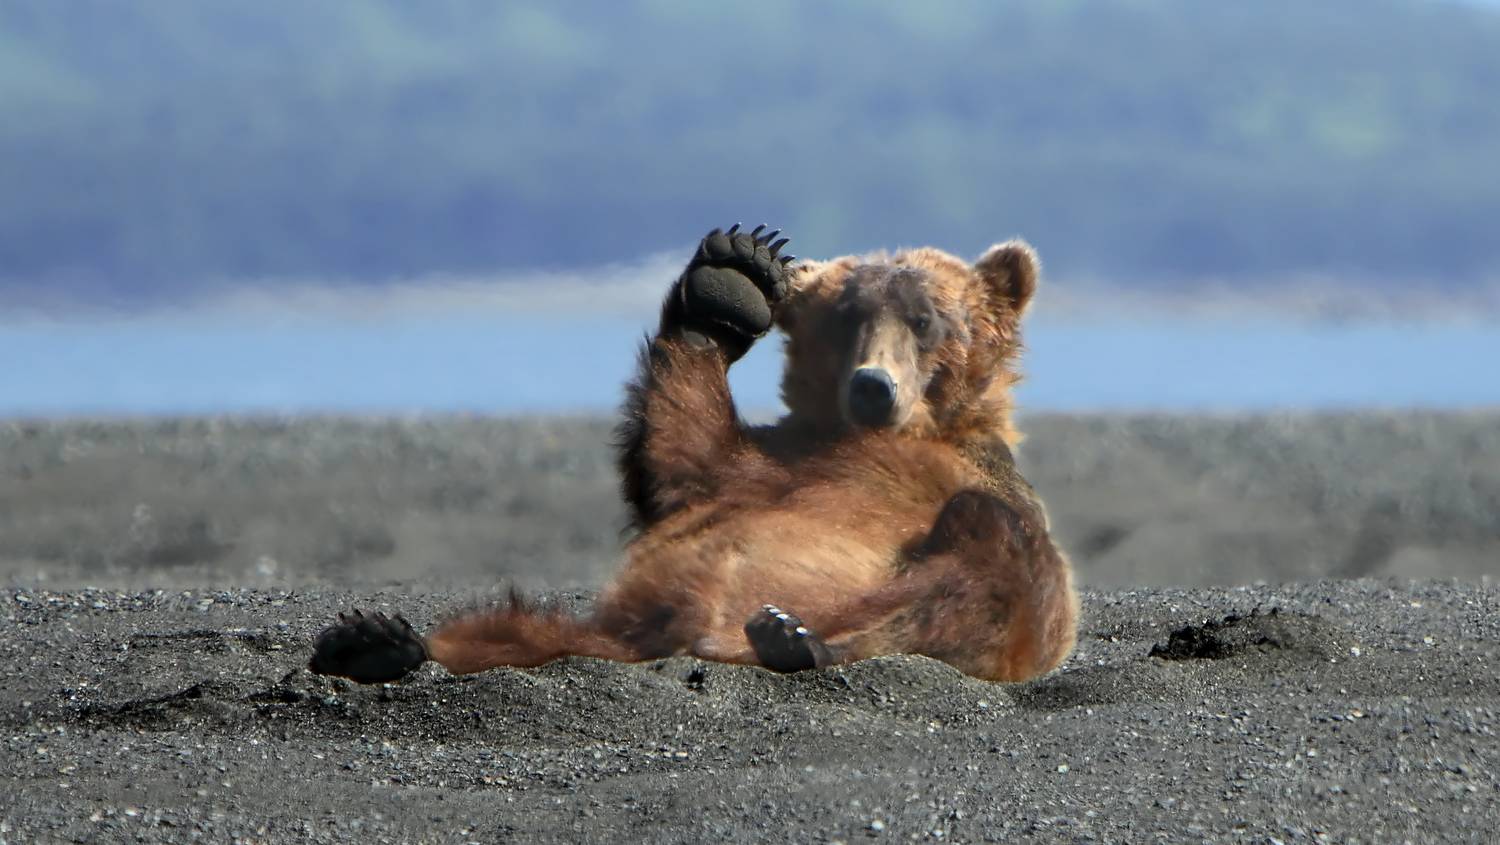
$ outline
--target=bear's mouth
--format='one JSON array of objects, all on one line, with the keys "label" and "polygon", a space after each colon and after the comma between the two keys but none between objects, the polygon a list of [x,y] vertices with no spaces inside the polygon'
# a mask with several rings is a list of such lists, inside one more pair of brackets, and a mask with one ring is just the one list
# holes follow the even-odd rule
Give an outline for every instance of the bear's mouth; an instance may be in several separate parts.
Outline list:
[{"label": "bear's mouth", "polygon": [[848,380],[845,408],[849,423],[868,428],[880,428],[889,426],[895,421],[898,395],[897,383],[889,371],[880,367],[861,367],[856,369]]},{"label": "bear's mouth", "polygon": [[890,311],[883,311],[857,327],[839,391],[839,399],[844,420],[848,425],[869,429],[899,427],[909,419],[921,397],[924,380],[921,376],[922,355],[918,340],[909,326]]}]

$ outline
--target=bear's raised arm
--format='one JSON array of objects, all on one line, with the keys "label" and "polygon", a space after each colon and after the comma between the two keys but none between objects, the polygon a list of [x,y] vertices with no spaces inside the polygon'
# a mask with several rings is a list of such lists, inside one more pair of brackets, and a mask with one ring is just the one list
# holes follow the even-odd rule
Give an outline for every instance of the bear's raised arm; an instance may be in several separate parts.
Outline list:
[{"label": "bear's raised arm", "polygon": [[787,266],[794,256],[779,254],[789,239],[775,239],[780,230],[764,233],[764,226],[742,233],[737,225],[726,231],[715,229],[700,242],[694,256],[666,296],[658,330],[642,352],[637,375],[630,385],[617,435],[624,494],[635,528],[644,528],[686,504],[714,495],[717,474],[748,446],[728,385],[727,368],[772,327],[775,310],[787,292]]}]

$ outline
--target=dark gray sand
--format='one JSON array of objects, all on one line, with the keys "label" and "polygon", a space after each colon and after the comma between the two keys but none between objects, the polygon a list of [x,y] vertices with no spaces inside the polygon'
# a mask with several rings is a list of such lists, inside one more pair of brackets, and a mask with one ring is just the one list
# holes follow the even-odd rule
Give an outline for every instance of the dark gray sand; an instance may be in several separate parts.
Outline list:
[{"label": "dark gray sand", "polygon": [[[405,612],[420,628],[492,593],[501,578],[536,586],[599,583],[618,546],[605,425],[590,421],[212,422],[0,426],[0,843],[68,841],[266,842],[713,841],[1494,842],[1500,833],[1500,539],[1500,416],[1475,414],[1201,420],[1034,418],[1024,457],[1087,584],[1078,650],[1057,673],[1025,685],[987,685],[925,658],[894,657],[790,677],[682,658],[631,666],[580,659],[455,679],[430,666],[400,687],[357,687],[303,670],[315,631],[350,606]],[[1158,586],[1297,581],[1287,586]]]},{"label": "dark gray sand", "polygon": [[309,675],[303,667],[311,634],[342,606],[399,608],[424,621],[463,598],[321,591],[50,592],[10,589],[0,603],[0,716],[6,761],[0,787],[0,839],[7,841],[413,842],[514,841],[1005,841],[1494,842],[1500,813],[1500,592],[1494,586],[1360,581],[1269,588],[1087,592],[1079,649],[1060,671],[1035,682],[1009,686],[978,682],[928,658],[894,657],[790,676],[681,658],[632,666],[575,658],[532,671],[500,670],[459,679],[430,667],[401,687],[358,687]]},{"label": "dark gray sand", "polygon": [[[623,516],[605,419],[506,420],[452,417],[391,420],[175,420],[126,423],[0,423],[0,583],[135,588],[149,585],[302,587],[397,583],[462,589],[511,577],[532,588],[597,586],[616,566]],[[1047,502],[1058,535],[1087,585],[1224,585],[1328,578],[1500,576],[1500,412],[1258,416],[1241,418],[1138,416],[1024,416],[1020,464]]]}]

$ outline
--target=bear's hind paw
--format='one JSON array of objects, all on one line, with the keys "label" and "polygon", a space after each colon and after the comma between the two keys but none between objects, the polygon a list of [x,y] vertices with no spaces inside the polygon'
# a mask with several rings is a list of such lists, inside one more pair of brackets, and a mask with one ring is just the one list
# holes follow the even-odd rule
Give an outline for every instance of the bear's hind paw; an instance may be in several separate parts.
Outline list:
[{"label": "bear's hind paw", "polygon": [[323,630],[314,640],[313,653],[308,665],[309,670],[317,674],[345,677],[363,684],[385,683],[400,680],[428,659],[427,650],[420,636],[402,616],[389,617],[377,612],[368,615],[357,609],[347,614],[339,613],[337,623]]},{"label": "bear's hind paw", "polygon": [[831,665],[835,662],[834,654],[821,637],[807,628],[798,617],[768,603],[745,624],[745,633],[761,664],[777,672],[792,672]]}]

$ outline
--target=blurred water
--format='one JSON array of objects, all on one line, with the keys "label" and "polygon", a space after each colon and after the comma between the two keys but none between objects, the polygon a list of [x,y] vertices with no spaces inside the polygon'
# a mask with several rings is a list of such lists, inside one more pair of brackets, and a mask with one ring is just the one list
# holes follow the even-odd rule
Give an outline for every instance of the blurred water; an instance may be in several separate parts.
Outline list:
[{"label": "blurred water", "polygon": [[[0,416],[120,415],[228,412],[522,412],[607,411],[616,405],[646,325],[619,315],[589,318],[485,313],[428,315],[389,314],[353,319],[186,314],[127,319],[36,321],[0,326]],[[1160,321],[1030,322],[1021,403],[1025,410],[1260,410],[1273,408],[1460,407],[1500,405],[1500,333],[1494,325],[1366,323],[1343,325],[1293,321],[1172,318]],[[734,370],[732,380],[743,409],[776,408],[779,344],[764,343]]]}]

